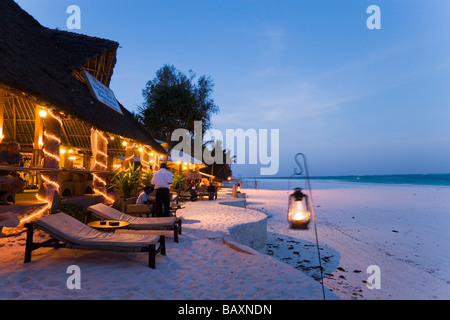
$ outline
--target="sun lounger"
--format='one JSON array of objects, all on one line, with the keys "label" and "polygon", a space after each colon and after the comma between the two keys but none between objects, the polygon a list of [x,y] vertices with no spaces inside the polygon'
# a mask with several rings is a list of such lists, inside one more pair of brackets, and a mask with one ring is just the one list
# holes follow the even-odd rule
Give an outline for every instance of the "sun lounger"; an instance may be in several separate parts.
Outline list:
[{"label": "sun lounger", "polygon": [[[86,225],[74,218],[62,212],[39,219],[34,223],[29,223],[24,226],[28,227],[24,262],[27,263],[31,261],[32,251],[42,247],[64,248],[88,250],[98,250],[128,252],[149,252],[148,266],[153,269],[155,268],[155,257],[158,252],[165,256],[165,237],[161,235],[123,234],[103,232],[94,229]],[[33,232],[35,227],[40,229],[51,235],[52,239],[39,243],[33,241]],[[159,241],[158,249],[156,246]]]},{"label": "sun lounger", "polygon": [[0,237],[2,232],[3,227],[16,227],[20,224],[20,220],[14,213],[8,212],[3,212],[5,213],[0,213]]},{"label": "sun lounger", "polygon": [[111,220],[125,221],[129,223],[128,229],[137,230],[165,230],[174,229],[174,241],[178,243],[178,234],[181,234],[181,219],[177,219],[176,217],[135,217],[124,213],[114,208],[108,206],[102,203],[98,204],[94,205],[87,208],[88,212],[85,223],[88,223],[90,219],[90,213],[94,214],[98,218],[102,219]]}]

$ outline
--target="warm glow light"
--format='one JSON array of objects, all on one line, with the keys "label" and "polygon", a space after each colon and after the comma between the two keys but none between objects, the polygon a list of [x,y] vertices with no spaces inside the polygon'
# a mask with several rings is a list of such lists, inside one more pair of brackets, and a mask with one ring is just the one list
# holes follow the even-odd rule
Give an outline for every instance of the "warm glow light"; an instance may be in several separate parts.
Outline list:
[{"label": "warm glow light", "polygon": [[49,110],[48,111],[49,115],[60,123],[61,127],[63,126],[63,122],[62,122],[61,118],[60,118],[56,116]]},{"label": "warm glow light", "polygon": [[70,157],[69,156],[69,160],[76,160],[76,157],[74,156]]},{"label": "warm glow light", "polygon": [[39,111],[39,115],[41,118],[45,118],[47,115],[47,111],[45,110],[41,110]]},{"label": "warm glow light", "polygon": [[122,144],[125,148],[128,144],[127,141],[123,141]]},{"label": "warm glow light", "polygon": [[101,183],[106,186],[107,182],[106,184],[106,181],[95,174],[94,173],[92,174],[94,179],[97,180]]},{"label": "warm glow light", "polygon": [[108,155],[105,153],[99,150],[96,151],[96,152],[101,155],[107,158],[108,158]]},{"label": "warm glow light", "polygon": [[43,146],[43,140],[41,135],[38,140],[38,147],[40,150]]},{"label": "warm glow light", "polygon": [[45,177],[47,176],[41,175],[42,180],[46,183],[52,185],[53,185],[58,191],[60,187],[58,183],[54,181],[50,180],[52,179]]},{"label": "warm glow light", "polygon": [[96,130],[96,132],[105,143],[108,144],[108,140],[100,131]]},{"label": "warm glow light", "polygon": [[[47,210],[51,207],[51,204],[49,202],[43,209],[39,210],[35,213],[21,220],[20,219],[20,224],[25,223],[33,218],[38,216],[45,212]],[[41,200],[44,201],[45,203],[45,200]]]},{"label": "warm glow light", "polygon": [[66,153],[66,149],[62,148],[61,147],[60,152],[61,154],[65,154]]},{"label": "warm glow light", "polygon": [[55,141],[61,144],[61,139],[60,139],[54,135],[50,134],[45,131],[44,130],[44,135],[47,139]]},{"label": "warm glow light", "polygon": [[104,168],[105,169],[107,169],[107,165],[104,164],[96,161],[94,161],[94,165],[98,165]]},{"label": "warm glow light", "polygon": [[59,162],[60,162],[60,160],[59,156],[56,155],[51,153],[44,149],[43,150],[44,155],[54,159]]},{"label": "warm glow light", "polygon": [[99,194],[106,198],[108,201],[113,202],[114,202],[114,199],[111,198],[104,193],[99,190],[95,188],[93,189],[94,193]]}]

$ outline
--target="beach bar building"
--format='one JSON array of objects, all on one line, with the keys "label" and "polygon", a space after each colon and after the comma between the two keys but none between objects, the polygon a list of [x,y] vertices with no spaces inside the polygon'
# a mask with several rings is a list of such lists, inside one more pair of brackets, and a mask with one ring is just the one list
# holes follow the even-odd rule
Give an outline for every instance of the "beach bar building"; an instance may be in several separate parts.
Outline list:
[{"label": "beach bar building", "polygon": [[136,156],[140,157],[143,171],[158,169],[159,159],[165,152],[164,148],[147,134],[131,113],[118,102],[109,87],[116,60],[116,54],[119,44],[113,41],[44,27],[11,0],[1,0],[0,5],[0,142],[3,150],[7,142],[14,141],[20,144],[24,166],[17,171],[27,183],[27,189],[37,189],[36,200],[42,202],[42,206],[21,220],[31,220],[50,207],[55,196],[72,196],[93,193],[107,200],[106,186],[113,173],[121,169],[126,169]]}]

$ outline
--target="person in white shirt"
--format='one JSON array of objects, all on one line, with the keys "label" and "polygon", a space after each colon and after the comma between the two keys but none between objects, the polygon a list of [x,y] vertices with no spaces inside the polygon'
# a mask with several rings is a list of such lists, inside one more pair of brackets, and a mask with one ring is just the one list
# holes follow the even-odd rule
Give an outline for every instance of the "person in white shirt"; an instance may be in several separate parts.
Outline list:
[{"label": "person in white shirt", "polygon": [[[156,217],[162,217],[166,216],[166,217],[170,216],[170,185],[173,181],[173,177],[170,171],[166,170],[166,164],[162,163],[160,166],[160,170],[154,173],[151,183],[155,186],[156,192],[155,207],[156,205]],[[164,212],[163,209],[163,204],[164,206]]]}]

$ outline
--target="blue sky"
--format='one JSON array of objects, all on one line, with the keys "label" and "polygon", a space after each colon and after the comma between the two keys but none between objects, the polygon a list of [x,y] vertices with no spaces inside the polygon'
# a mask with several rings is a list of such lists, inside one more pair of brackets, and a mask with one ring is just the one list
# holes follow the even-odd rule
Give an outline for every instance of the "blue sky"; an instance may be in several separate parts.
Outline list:
[{"label": "blue sky", "polygon": [[[165,64],[171,64],[186,73],[191,69],[199,75],[211,76],[215,83],[214,98],[221,112],[212,119],[215,129],[280,129],[280,176],[290,176],[295,166],[294,155],[300,151],[307,156],[311,174],[318,175],[437,173],[450,173],[450,23],[448,19],[450,0],[399,0],[395,1],[335,0],[289,0],[279,1],[257,0],[159,0],[79,0],[18,0],[19,5],[45,26],[67,30],[67,6],[74,4],[81,7],[81,33],[117,41],[121,44],[111,86],[120,102],[133,111],[143,102],[142,91],[147,81],[153,79],[157,70]],[[367,7],[377,4],[381,10],[381,30],[370,30],[366,27]],[[245,176],[259,176],[260,165],[233,165],[233,172]]]}]

